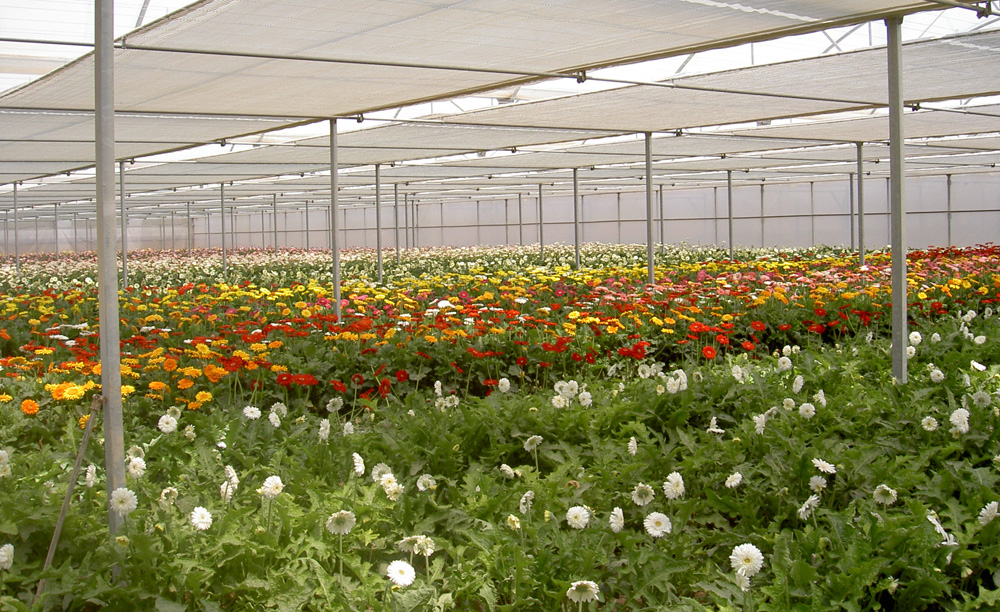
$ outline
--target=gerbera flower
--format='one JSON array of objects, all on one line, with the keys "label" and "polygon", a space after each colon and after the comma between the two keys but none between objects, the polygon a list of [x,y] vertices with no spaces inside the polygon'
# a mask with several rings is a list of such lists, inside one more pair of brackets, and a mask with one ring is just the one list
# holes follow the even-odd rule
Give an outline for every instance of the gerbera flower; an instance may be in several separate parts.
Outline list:
[{"label": "gerbera flower", "polygon": [[633,456],[637,454],[638,447],[636,437],[631,437],[628,443],[627,448],[629,454]]},{"label": "gerbera flower", "polygon": [[827,481],[824,477],[820,476],[811,476],[809,482],[809,489],[815,492],[818,492],[827,487]]},{"label": "gerbera flower", "polygon": [[121,517],[126,517],[137,508],[138,503],[135,493],[128,489],[123,487],[119,487],[112,492],[109,503],[112,510]]},{"label": "gerbera flower", "polygon": [[514,531],[520,531],[521,527],[520,519],[516,516],[510,513],[507,518],[507,524],[510,529]]},{"label": "gerbera flower", "polygon": [[206,508],[202,507],[195,507],[190,515],[190,521],[194,529],[202,531],[209,529],[212,524],[212,516]]},{"label": "gerbera flower", "polygon": [[362,457],[357,453],[352,453],[352,458],[354,471],[357,476],[363,476],[366,470],[364,461]]},{"label": "gerbera flower", "polygon": [[836,469],[834,465],[827,462],[817,458],[812,459],[812,463],[816,469],[824,473],[829,474],[836,474]]},{"label": "gerbera flower", "polygon": [[819,496],[814,494],[809,497],[802,505],[797,512],[801,520],[807,520],[812,514],[814,509],[819,506],[820,500]]},{"label": "gerbera flower", "polygon": [[530,511],[533,501],[535,495],[533,491],[530,490],[525,492],[520,500],[519,505],[519,509],[522,514],[526,514]]},{"label": "gerbera flower", "polygon": [[671,533],[672,527],[670,519],[664,514],[657,512],[652,512],[644,518],[644,526],[648,534],[655,538],[659,538],[667,534]]},{"label": "gerbera flower", "polygon": [[897,492],[884,484],[880,484],[875,489],[873,493],[873,497],[876,502],[885,505],[892,505],[897,499]]},{"label": "gerbera flower", "polygon": [[668,476],[663,485],[663,489],[665,496],[669,499],[676,499],[682,497],[685,492],[685,486],[682,476],[677,472],[671,472]]},{"label": "gerbera flower", "polygon": [[753,544],[745,543],[734,547],[730,556],[730,560],[732,567],[736,573],[750,579],[759,572],[763,565],[764,558],[760,550]]},{"label": "gerbera flower", "polygon": [[395,560],[388,565],[387,570],[387,577],[396,585],[402,587],[406,587],[411,585],[415,578],[415,572],[412,566],[404,560]]},{"label": "gerbera flower", "polygon": [[169,414],[165,414],[160,417],[158,421],[158,429],[165,434],[169,434],[175,432],[177,428],[177,420]]},{"label": "gerbera flower", "polygon": [[982,526],[986,526],[996,518],[1000,512],[1000,504],[996,501],[992,501],[984,506],[979,514],[978,520]]},{"label": "gerbera flower", "polygon": [[581,530],[587,527],[590,519],[590,513],[584,506],[574,506],[569,508],[566,515],[567,524],[572,528]]},{"label": "gerbera flower", "polygon": [[353,512],[346,510],[341,510],[331,515],[326,522],[326,528],[331,534],[338,535],[345,535],[349,533],[356,523],[356,519]]},{"label": "gerbera flower", "polygon": [[624,528],[624,519],[622,509],[619,507],[615,507],[612,511],[609,518],[609,522],[611,529],[614,533],[618,533]]},{"label": "gerbera flower", "polygon": [[653,500],[655,495],[654,490],[650,486],[643,483],[639,483],[635,487],[632,493],[632,499],[635,504],[641,507],[647,505]]},{"label": "gerbera flower", "polygon": [[806,419],[810,419],[815,416],[816,412],[815,406],[811,403],[806,402],[799,406],[799,412],[802,417]]},{"label": "gerbera flower", "polygon": [[597,584],[591,581],[574,581],[567,591],[567,597],[575,603],[582,603],[599,600],[599,588]]},{"label": "gerbera flower", "polygon": [[416,485],[419,491],[435,490],[437,486],[437,482],[433,476],[429,474],[423,474],[418,477]]},{"label": "gerbera flower", "polygon": [[939,425],[937,420],[931,416],[926,416],[921,421],[921,425],[924,430],[931,432],[937,430]]},{"label": "gerbera flower", "polygon": [[257,492],[269,500],[275,499],[282,491],[284,486],[279,476],[273,475],[266,478],[264,482]]},{"label": "gerbera flower", "polygon": [[532,435],[525,441],[524,446],[524,451],[531,452],[538,448],[538,446],[542,443],[543,439],[541,435]]},{"label": "gerbera flower", "polygon": [[740,485],[743,479],[741,472],[735,472],[726,478],[725,485],[728,488],[735,488]]}]

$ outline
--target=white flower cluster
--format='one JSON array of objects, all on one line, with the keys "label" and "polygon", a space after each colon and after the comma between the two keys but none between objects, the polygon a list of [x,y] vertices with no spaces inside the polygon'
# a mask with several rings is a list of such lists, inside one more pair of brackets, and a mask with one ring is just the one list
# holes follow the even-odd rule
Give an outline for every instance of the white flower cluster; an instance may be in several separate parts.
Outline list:
[{"label": "white flower cluster", "polygon": [[561,409],[569,407],[575,398],[583,407],[589,407],[592,403],[592,395],[586,388],[586,384],[581,386],[577,381],[573,380],[567,381],[559,381],[554,384],[554,390],[556,394],[551,401],[553,407]]}]

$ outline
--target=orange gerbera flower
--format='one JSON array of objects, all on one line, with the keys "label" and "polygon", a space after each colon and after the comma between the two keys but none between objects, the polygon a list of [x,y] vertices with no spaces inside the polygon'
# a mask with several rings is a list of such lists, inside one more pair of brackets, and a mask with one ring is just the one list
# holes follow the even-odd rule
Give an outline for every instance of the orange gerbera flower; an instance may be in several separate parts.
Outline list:
[{"label": "orange gerbera flower", "polygon": [[148,384],[149,389],[156,391],[162,391],[168,388],[167,384],[161,381],[153,381]]},{"label": "orange gerbera flower", "polygon": [[38,413],[39,407],[36,401],[29,399],[24,399],[21,404],[21,411],[26,415],[33,415]]},{"label": "orange gerbera flower", "polygon": [[162,365],[164,371],[171,372],[177,370],[178,364],[176,360],[172,358],[166,358]]},{"label": "orange gerbera flower", "polygon": [[178,389],[185,390],[191,388],[195,383],[189,378],[182,378],[177,384]]}]

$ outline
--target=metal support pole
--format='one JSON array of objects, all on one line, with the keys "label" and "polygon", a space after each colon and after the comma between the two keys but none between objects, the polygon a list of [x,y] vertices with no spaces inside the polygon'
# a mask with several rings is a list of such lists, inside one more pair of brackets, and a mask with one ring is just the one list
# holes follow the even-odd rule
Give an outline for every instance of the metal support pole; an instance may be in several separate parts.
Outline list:
[{"label": "metal support pole", "polygon": [[398,183],[394,183],[394,202],[393,206],[394,216],[394,236],[395,258],[395,263],[399,265],[400,259],[399,220],[399,188]]},{"label": "metal support pole", "polygon": [[815,237],[815,211],[814,188],[814,181],[809,181],[810,192],[810,196],[809,200],[810,204],[810,226],[811,246],[815,246],[816,242]]},{"label": "metal support pole", "polygon": [[714,244],[717,246],[719,242],[719,230],[718,195],[719,189],[717,186],[713,188],[713,217],[714,239]]},{"label": "metal support pole", "polygon": [[309,200],[306,200],[304,207],[304,223],[305,245],[306,250],[310,250],[310,243],[309,220]]},{"label": "metal support pole", "polygon": [[412,199],[411,202],[413,209],[412,217],[413,215],[413,244],[414,248],[419,248],[419,230],[418,207],[418,203],[416,199]]},{"label": "metal support pole", "polygon": [[175,212],[171,211],[170,215],[171,223],[171,251],[176,251],[176,229]]},{"label": "metal support pole", "polygon": [[224,275],[227,271],[226,234],[225,226],[226,218],[226,213],[224,201],[224,183],[220,183],[220,206],[221,214],[220,218],[221,238],[222,260],[222,268]]},{"label": "metal support pole", "polygon": [[408,195],[404,193],[403,209],[404,217],[404,248],[409,249],[411,245],[411,236],[410,223],[409,219],[410,215]]},{"label": "metal support pole", "polygon": [[540,256],[544,259],[544,228],[543,209],[542,186],[540,183],[538,189],[538,226],[539,248]]},{"label": "metal support pole", "polygon": [[519,245],[523,246],[524,242],[523,227],[523,217],[522,198],[522,194],[518,192],[518,225]]},{"label": "metal support pole", "polygon": [[14,246],[15,261],[16,275],[19,283],[21,280],[21,266],[19,246],[18,210],[18,182],[14,182],[13,187],[13,204],[14,226],[14,238],[13,242]]},{"label": "metal support pole", "polygon": [[858,214],[857,229],[859,260],[859,266],[865,266],[865,243],[864,222],[865,218],[864,207],[864,181],[863,158],[863,142],[856,142],[857,158],[857,206]]},{"label": "metal support pole", "polygon": [[330,204],[331,226],[332,278],[334,293],[334,311],[339,320],[341,316],[341,305],[340,252],[338,230],[339,232],[339,221],[338,214],[339,210],[337,130],[337,119],[329,119],[330,157]]},{"label": "metal support pole", "polygon": [[906,254],[904,186],[905,170],[903,118],[901,17],[885,19],[888,35],[887,56],[888,64],[890,176],[891,189],[890,206],[891,217],[892,305],[892,337],[893,375],[899,383],[907,383],[907,367],[905,350],[908,339],[907,328],[908,287]]},{"label": "metal support pole", "polygon": [[59,244],[59,226],[58,207],[58,203],[53,204],[54,226],[54,252],[58,255],[60,251]]},{"label": "metal support pole", "polygon": [[377,277],[379,285],[383,282],[382,231],[381,206],[381,177],[380,164],[375,164],[375,206],[376,228],[377,273]]},{"label": "metal support pole", "polygon": [[953,217],[952,208],[952,175],[948,174],[946,177],[947,181],[946,185],[947,191],[946,195],[947,215],[947,244],[949,247],[953,246],[952,235],[952,221]]},{"label": "metal support pole", "polygon": [[505,238],[504,243],[505,245],[509,245],[509,205],[509,200],[505,199],[504,202],[504,234]]},{"label": "metal support pole", "polygon": [[[277,215],[277,194],[272,194],[272,222],[273,244],[272,250],[276,252],[278,247]],[[333,244],[335,244],[335,237]]]},{"label": "metal support pole", "polygon": [[[98,226],[98,297],[100,333],[99,348],[104,404],[103,408],[104,444],[107,490],[107,501],[111,499],[113,491],[126,486],[121,386],[118,286],[115,262],[116,249],[114,233],[115,228],[114,165],[115,158],[113,40],[113,0],[98,0],[95,10],[95,96],[96,190]],[[108,503],[108,521],[111,534],[117,533],[123,522],[123,517]],[[125,217],[122,222],[124,232]],[[123,264],[125,248],[123,244]]]},{"label": "metal support pole", "polygon": [[574,265],[575,269],[579,270],[581,266],[580,255],[580,248],[581,234],[579,216],[580,218],[580,201],[578,185],[578,168],[573,168],[573,219],[574,241]]},{"label": "metal support pole", "polygon": [[617,223],[616,221],[617,233],[617,242],[619,245],[622,244],[622,233],[621,210],[621,193],[620,191],[616,193],[616,215]]},{"label": "metal support pole", "polygon": [[849,222],[850,244],[850,248],[853,252],[855,248],[855,204],[854,181],[854,174],[849,172]]},{"label": "metal support pole", "polygon": [[735,260],[734,253],[734,239],[733,216],[733,197],[732,170],[727,170],[727,186],[728,228],[728,233],[729,255],[730,260]]},{"label": "metal support pole", "polygon": [[128,249],[127,242],[127,228],[128,220],[125,199],[124,162],[119,160],[119,193],[120,205],[121,227],[121,256],[122,276],[121,281],[123,289],[129,287],[127,267],[127,253]]},{"label": "metal support pole", "polygon": [[660,252],[664,253],[666,239],[665,230],[664,200],[663,197],[663,185],[660,183],[658,190],[659,221]]},{"label": "metal support pole", "polygon": [[264,210],[262,207],[261,212],[261,231],[262,245],[262,249],[266,249],[266,215]]},{"label": "metal support pole", "polygon": [[8,215],[9,215],[8,211],[4,211],[4,254],[5,256],[9,255],[9,236]]},{"label": "metal support pole", "polygon": [[761,241],[761,247],[766,248],[765,239],[765,215],[764,211],[765,191],[764,183],[762,182],[760,186],[760,219]]},{"label": "metal support pole", "polygon": [[654,201],[652,179],[652,153],[651,132],[645,132],[645,175],[646,217],[647,267],[647,283],[652,285],[655,281],[654,252],[654,227],[653,223],[654,209]]}]

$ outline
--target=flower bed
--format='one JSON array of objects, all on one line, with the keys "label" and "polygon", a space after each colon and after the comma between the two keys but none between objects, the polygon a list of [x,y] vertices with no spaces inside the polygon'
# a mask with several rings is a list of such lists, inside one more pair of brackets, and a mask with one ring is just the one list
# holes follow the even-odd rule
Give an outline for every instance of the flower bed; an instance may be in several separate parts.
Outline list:
[{"label": "flower bed", "polygon": [[910,253],[910,383],[896,385],[889,374],[889,255],[875,252],[861,270],[847,253],[834,250],[744,252],[732,263],[715,251],[671,249],[657,256],[657,284],[646,287],[643,247],[587,247],[584,271],[571,270],[572,249],[552,247],[544,262],[529,248],[412,251],[386,260],[386,284],[372,283],[373,252],[344,255],[343,320],[334,317],[327,253],[248,251],[232,254],[224,276],[216,253],[195,252],[190,259],[149,252],[130,257],[132,288],[120,294],[128,485],[110,498],[111,509],[126,518],[122,537],[108,539],[101,430],[97,422],[52,570],[40,571],[99,378],[94,261],[84,258],[26,261],[20,283],[4,268],[0,301],[0,433],[0,544],[1,603],[22,610],[44,576],[47,608],[87,609],[104,604],[130,609],[558,609],[562,607],[625,610],[752,608],[761,610],[990,609],[1000,598],[997,491],[1000,447],[996,432],[1000,360],[997,335],[998,253],[989,246]]}]

